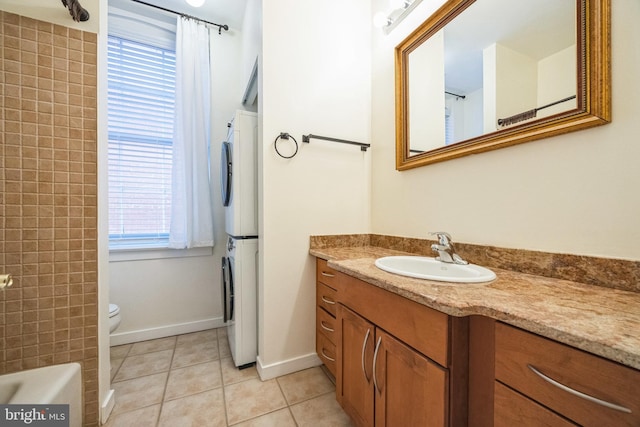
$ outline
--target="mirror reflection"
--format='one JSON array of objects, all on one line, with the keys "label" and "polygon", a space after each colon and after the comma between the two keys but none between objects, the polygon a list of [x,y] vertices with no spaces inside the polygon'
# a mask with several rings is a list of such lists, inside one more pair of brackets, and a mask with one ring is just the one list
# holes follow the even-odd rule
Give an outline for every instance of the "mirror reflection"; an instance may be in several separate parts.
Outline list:
[{"label": "mirror reflection", "polygon": [[408,128],[409,156],[414,155],[577,108],[578,68],[576,15],[576,0],[478,0],[409,53],[407,62],[408,94]]}]

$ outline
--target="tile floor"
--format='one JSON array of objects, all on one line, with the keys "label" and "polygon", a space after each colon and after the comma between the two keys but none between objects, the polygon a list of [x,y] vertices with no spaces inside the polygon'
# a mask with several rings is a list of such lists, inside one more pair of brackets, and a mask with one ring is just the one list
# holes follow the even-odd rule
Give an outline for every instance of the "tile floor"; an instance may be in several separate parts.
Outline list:
[{"label": "tile floor", "polygon": [[320,366],[262,382],[259,378],[255,367],[239,370],[233,366],[225,329],[214,329],[205,331],[113,347],[111,349],[111,369],[112,387],[115,391],[115,406],[106,426],[111,427],[133,426],[137,427],[156,426],[187,427],[221,426],[284,427],[292,426],[339,427],[353,425],[335,400],[335,387]]}]

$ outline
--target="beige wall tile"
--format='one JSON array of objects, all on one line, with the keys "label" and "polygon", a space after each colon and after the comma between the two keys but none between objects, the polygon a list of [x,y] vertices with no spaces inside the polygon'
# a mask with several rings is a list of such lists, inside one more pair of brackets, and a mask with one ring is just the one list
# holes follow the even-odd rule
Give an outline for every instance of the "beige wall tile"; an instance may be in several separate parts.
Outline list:
[{"label": "beige wall tile", "polygon": [[[72,157],[82,173],[81,179],[70,173],[70,129],[69,105],[72,101],[68,86],[76,83],[78,92],[94,104],[97,92],[95,74],[96,68],[96,35],[86,37],[83,32],[2,12],[0,18],[3,60],[0,64],[0,75],[3,79],[2,107],[5,115],[0,128],[1,136],[0,158],[4,159],[5,180],[0,183],[0,192],[3,196],[0,213],[5,218],[5,228],[1,230],[0,261],[14,276],[17,288],[26,291],[19,294],[4,292],[0,297],[0,374],[52,364],[78,360],[83,366],[85,413],[84,426],[96,426],[98,421],[97,372],[97,285],[95,271],[96,225],[96,155],[96,107],[83,111],[83,122],[73,122],[78,135],[79,154]],[[92,195],[75,201],[83,214],[88,213],[92,216],[83,226],[88,231],[81,246],[69,239],[71,182],[76,195]],[[92,79],[70,79],[70,47],[74,48],[75,70],[89,70]],[[70,299],[71,283],[78,283],[77,299]],[[80,260],[89,259],[95,263],[74,263],[75,251]],[[80,106],[84,101],[81,95],[75,102]],[[90,186],[88,194],[80,190],[86,185]],[[89,258],[83,257],[85,249]]]}]

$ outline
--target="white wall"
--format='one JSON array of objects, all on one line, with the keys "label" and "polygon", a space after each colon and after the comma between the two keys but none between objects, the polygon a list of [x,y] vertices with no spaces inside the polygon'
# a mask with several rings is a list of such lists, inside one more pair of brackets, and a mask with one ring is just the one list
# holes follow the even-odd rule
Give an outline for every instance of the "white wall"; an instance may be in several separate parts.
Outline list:
[{"label": "white wall", "polygon": [[[376,148],[372,153],[372,232],[424,238],[428,230],[447,230],[456,241],[504,247],[640,260],[640,193],[637,188],[640,181],[638,130],[639,105],[636,101],[640,92],[636,79],[640,72],[640,51],[637,47],[640,31],[636,19],[640,14],[640,3],[635,0],[621,0],[612,3],[612,119],[612,123],[607,125],[401,172],[394,170],[394,94],[393,48],[409,31],[406,20],[387,37],[381,32],[373,32],[373,110],[372,143]],[[375,9],[382,9],[383,0],[374,0]],[[420,22],[426,18],[424,14],[411,19]],[[414,13],[425,10],[417,8]]]},{"label": "white wall", "polygon": [[212,31],[211,39],[212,51],[212,133],[211,152],[212,198],[214,206],[215,247],[212,255],[193,257],[117,262],[109,262],[110,301],[121,307],[122,322],[111,338],[112,345],[143,339],[147,339],[222,325],[221,284],[220,260],[225,253],[226,235],[224,231],[224,214],[220,192],[220,147],[227,134],[227,123],[236,109],[241,107],[241,99],[246,82],[241,81],[242,33],[236,29],[232,28],[218,36],[217,31]]},{"label": "white wall", "polygon": [[261,21],[261,3],[257,0],[247,0],[242,27],[243,34],[242,41],[242,82],[246,83],[249,79],[256,59],[260,55],[262,30]]},{"label": "white wall", "polygon": [[467,94],[465,99],[462,102],[464,110],[464,130],[461,138],[457,138],[458,141],[471,138],[483,134],[483,115],[482,111],[483,99],[483,89],[481,88]]},{"label": "white wall", "polygon": [[410,53],[408,62],[409,74],[415,76],[425,76],[425,78],[411,80],[409,102],[409,120],[411,124],[409,131],[409,145],[411,149],[425,151],[441,147],[445,138],[445,98],[444,53],[444,32],[440,31],[431,37],[418,49]]},{"label": "white wall", "polygon": [[[537,106],[542,106],[576,94],[577,80],[576,73],[572,71],[575,67],[577,54],[575,44],[550,56],[539,61],[538,64],[538,83]],[[577,102],[575,99],[543,109],[539,111],[537,117],[545,117],[560,112],[576,108]]]},{"label": "white wall", "polygon": [[496,66],[497,60],[497,45],[495,43],[483,49],[483,107],[482,111],[483,123],[483,133],[488,133],[496,131],[498,115],[497,117],[498,75],[497,77],[498,70]]},{"label": "white wall", "polygon": [[537,106],[537,61],[521,53],[499,44],[496,46],[497,54],[495,66],[497,70],[496,75],[497,82],[496,87],[497,91],[496,102],[496,114],[498,118],[504,118],[530,110]]},{"label": "white wall", "polygon": [[[301,135],[310,133],[363,142],[371,141],[370,105],[371,101],[370,57],[371,15],[369,0],[330,0],[319,2],[303,2],[292,0],[262,0],[262,65],[259,112],[262,126],[260,222],[259,337],[259,369],[263,379],[319,363],[315,351],[315,258],[308,256],[309,236],[313,234],[360,233],[369,231],[369,167],[372,154],[378,147],[364,153],[357,147],[316,140],[303,144]],[[298,155],[288,161],[276,155],[273,142],[280,132],[288,132],[296,138],[300,146]],[[279,148],[286,149],[284,142]]]}]

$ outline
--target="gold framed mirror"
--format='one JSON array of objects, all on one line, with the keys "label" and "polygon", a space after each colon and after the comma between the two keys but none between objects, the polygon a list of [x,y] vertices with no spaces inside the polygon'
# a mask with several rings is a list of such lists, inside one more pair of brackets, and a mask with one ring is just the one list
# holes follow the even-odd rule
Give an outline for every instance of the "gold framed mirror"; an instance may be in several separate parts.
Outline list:
[{"label": "gold framed mirror", "polygon": [[610,0],[521,0],[514,2],[507,0],[449,0],[395,48],[396,98],[396,170],[404,170],[604,124],[610,122]]}]

